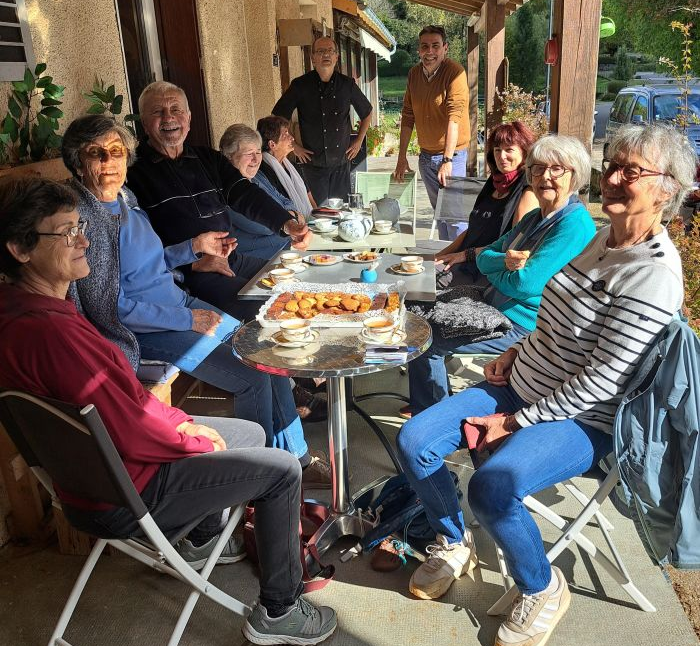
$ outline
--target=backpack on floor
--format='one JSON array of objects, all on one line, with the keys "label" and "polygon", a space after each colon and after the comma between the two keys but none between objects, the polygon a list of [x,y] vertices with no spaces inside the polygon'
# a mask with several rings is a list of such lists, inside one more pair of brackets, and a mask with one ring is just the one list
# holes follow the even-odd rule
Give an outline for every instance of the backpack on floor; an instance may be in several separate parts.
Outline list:
[{"label": "backpack on floor", "polygon": [[[401,473],[389,479],[384,485],[376,498],[372,499],[372,490],[355,500],[355,508],[361,510],[361,515],[375,526],[366,532],[360,543],[364,551],[370,551],[391,535],[396,535],[415,549],[422,550],[426,545],[435,541],[435,532],[430,526],[422,503],[406,478],[405,474]],[[462,496],[457,474],[450,471],[459,500]]]}]

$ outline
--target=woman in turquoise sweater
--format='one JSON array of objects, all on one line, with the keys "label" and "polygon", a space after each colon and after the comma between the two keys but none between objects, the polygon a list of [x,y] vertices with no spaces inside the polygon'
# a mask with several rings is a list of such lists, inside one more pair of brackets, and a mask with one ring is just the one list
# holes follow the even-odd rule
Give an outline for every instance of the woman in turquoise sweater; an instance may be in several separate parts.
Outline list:
[{"label": "woman in turquoise sweater", "polygon": [[594,235],[595,226],[589,214],[577,197],[578,190],[589,183],[591,166],[589,154],[579,140],[569,136],[549,135],[536,142],[530,150],[526,162],[527,178],[539,203],[539,208],[532,210],[511,230],[479,253],[476,260],[479,269],[490,281],[484,299],[511,320],[512,329],[500,338],[468,343],[465,337],[443,338],[434,327],[433,342],[428,351],[409,365],[410,405],[401,410],[401,416],[408,418],[435,404],[448,396],[448,378],[444,358],[454,353],[480,353],[499,354],[534,329],[543,289],[550,278],[585,248]]}]

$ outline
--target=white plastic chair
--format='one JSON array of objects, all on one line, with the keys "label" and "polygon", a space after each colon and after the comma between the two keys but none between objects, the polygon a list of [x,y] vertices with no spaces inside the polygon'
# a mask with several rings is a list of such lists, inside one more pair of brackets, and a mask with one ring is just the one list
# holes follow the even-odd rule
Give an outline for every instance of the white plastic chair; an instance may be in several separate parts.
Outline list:
[{"label": "white plastic chair", "polygon": [[[655,612],[656,608],[651,603],[634,584],[621,556],[614,543],[610,534],[614,528],[599,508],[617,484],[619,480],[619,469],[615,463],[602,480],[593,497],[589,499],[576,485],[572,480],[564,481],[564,486],[584,508],[570,523],[542,503],[531,496],[527,496],[523,501],[530,510],[538,514],[561,531],[561,535],[547,553],[547,559],[551,563],[567,548],[574,542],[587,553],[618,583],[640,609],[646,612]],[[518,592],[507,573],[507,567],[502,551],[497,546],[497,556],[506,592],[487,611],[489,615],[504,615],[509,609]],[[605,555],[592,541],[581,533],[593,517],[611,553],[612,559]]]},{"label": "white plastic chair", "polygon": [[51,495],[55,505],[60,506],[53,488],[54,482],[63,490],[82,498],[100,501],[129,509],[135,515],[146,539],[98,538],[76,581],[49,641],[49,646],[72,646],[63,637],[81,595],[105,547],[109,545],[160,572],[168,574],[190,586],[192,590],[185,603],[167,646],[177,646],[198,600],[202,594],[242,617],[252,609],[210,583],[208,579],[231,534],[243,515],[244,504],[231,508],[229,519],[203,569],[198,573],[181,557],[156,524],[136,490],[95,407],[90,404],[82,409],[60,402],[15,391],[0,392],[0,420],[26,462]]}]

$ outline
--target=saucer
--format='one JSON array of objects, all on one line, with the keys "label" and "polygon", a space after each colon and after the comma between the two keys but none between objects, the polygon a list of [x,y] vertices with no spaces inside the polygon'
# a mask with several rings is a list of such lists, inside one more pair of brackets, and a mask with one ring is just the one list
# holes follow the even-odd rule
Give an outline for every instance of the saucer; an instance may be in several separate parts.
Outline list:
[{"label": "saucer", "polygon": [[422,273],[425,271],[425,267],[421,266],[419,270],[415,271],[407,271],[403,269],[401,264],[397,264],[390,267],[391,271],[397,274],[404,275],[417,275]]},{"label": "saucer", "polygon": [[295,273],[300,273],[307,270],[307,266],[304,263],[302,258],[302,261],[298,263],[294,266],[286,266],[281,263],[277,264],[277,268],[281,268],[290,269]]},{"label": "saucer", "polygon": [[391,338],[386,341],[378,341],[370,338],[364,329],[360,332],[360,336],[363,342],[367,345],[397,345],[403,342],[406,338],[406,332],[399,329],[394,330]]},{"label": "saucer", "polygon": [[362,254],[364,252],[352,252],[343,254],[343,258],[349,262],[363,264],[368,264],[376,261],[381,258],[381,254],[376,252],[371,252],[376,256],[372,259],[361,259],[354,257]]},{"label": "saucer", "polygon": [[304,340],[295,341],[287,340],[283,333],[282,329],[274,334],[270,337],[276,345],[288,348],[301,348],[310,344],[318,339],[319,335],[317,331],[312,329],[308,338]]},{"label": "saucer", "polygon": [[377,229],[373,228],[372,227],[371,234],[378,235],[389,235],[395,233],[395,229],[393,227],[387,231],[378,231]]}]

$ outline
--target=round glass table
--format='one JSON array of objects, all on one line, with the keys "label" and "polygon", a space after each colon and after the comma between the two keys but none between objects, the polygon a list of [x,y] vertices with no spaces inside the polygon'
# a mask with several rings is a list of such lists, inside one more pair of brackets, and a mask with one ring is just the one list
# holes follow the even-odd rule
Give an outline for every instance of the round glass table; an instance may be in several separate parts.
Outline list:
[{"label": "round glass table", "polygon": [[[302,348],[291,348],[278,346],[271,338],[278,328],[263,328],[256,320],[239,327],[233,338],[233,352],[244,364],[272,374],[294,377],[326,377],[328,397],[328,430],[329,454],[332,477],[332,500],[329,517],[312,539],[320,555],[342,536],[351,535],[361,536],[363,532],[361,521],[354,512],[353,500],[373,488],[377,488],[380,481],[367,485],[352,498],[349,494],[347,435],[346,378],[350,383],[353,376],[373,373],[402,365],[403,361],[389,361],[381,363],[369,363],[365,361],[365,345],[360,336],[361,329],[356,327],[326,327],[313,328],[318,338]],[[423,319],[411,313],[406,313],[401,328],[407,334],[403,343],[408,349],[406,363],[419,356],[431,345],[432,337],[430,325]],[[355,404],[359,401],[380,396],[406,399],[395,393],[372,393],[355,398],[350,390],[350,408],[358,412],[373,428],[398,467],[392,448],[375,422]]]}]

